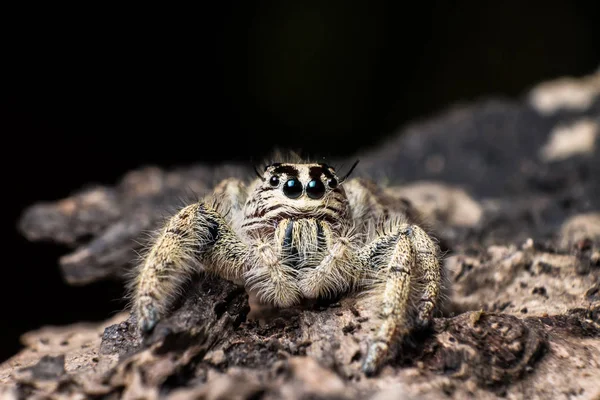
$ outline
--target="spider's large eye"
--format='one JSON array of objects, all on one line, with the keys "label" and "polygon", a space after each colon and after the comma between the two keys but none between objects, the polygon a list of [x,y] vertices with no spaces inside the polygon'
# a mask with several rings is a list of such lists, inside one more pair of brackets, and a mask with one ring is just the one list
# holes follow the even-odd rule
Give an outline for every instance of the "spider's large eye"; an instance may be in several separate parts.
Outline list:
[{"label": "spider's large eye", "polygon": [[303,190],[301,182],[297,179],[296,178],[292,178],[285,182],[283,189],[284,194],[288,197],[293,199],[298,198],[302,194],[302,190]]},{"label": "spider's large eye", "polygon": [[312,179],[314,180],[309,181],[306,188],[306,192],[309,197],[313,199],[317,199],[322,197],[324,195],[325,191],[325,187],[322,181],[317,179]]},{"label": "spider's large eye", "polygon": [[269,181],[270,185],[274,187],[278,186],[279,184],[279,178],[276,176],[272,176]]}]

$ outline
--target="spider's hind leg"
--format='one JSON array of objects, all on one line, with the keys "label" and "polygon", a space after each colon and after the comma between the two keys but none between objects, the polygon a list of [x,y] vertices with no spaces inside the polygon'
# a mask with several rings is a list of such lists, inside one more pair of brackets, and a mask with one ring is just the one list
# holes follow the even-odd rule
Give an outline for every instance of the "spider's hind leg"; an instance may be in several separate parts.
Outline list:
[{"label": "spider's hind leg", "polygon": [[[398,224],[389,233],[378,237],[361,251],[360,257],[372,272],[366,288],[373,296],[377,304],[382,323],[369,344],[368,351],[362,367],[367,376],[376,374],[388,355],[390,346],[396,340],[408,334],[415,325],[425,325],[431,320],[441,288],[442,279],[438,245],[417,225]],[[418,299],[414,307],[414,299]]]}]

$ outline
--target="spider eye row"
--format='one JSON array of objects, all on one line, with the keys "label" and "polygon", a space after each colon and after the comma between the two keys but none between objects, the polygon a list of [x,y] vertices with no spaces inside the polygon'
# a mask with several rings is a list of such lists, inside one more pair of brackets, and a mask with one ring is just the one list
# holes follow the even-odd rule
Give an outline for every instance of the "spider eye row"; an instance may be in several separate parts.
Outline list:
[{"label": "spider eye row", "polygon": [[[322,181],[318,179],[313,179],[307,183],[306,188],[303,188],[303,186],[299,179],[295,178],[290,178],[283,184],[283,192],[288,198],[295,199],[300,197],[305,190],[307,195],[310,199],[318,199],[324,196],[326,189]],[[274,187],[278,186],[280,184],[280,180],[278,176],[272,176],[269,181],[270,185]],[[327,184],[329,188],[333,189],[337,187],[338,183],[334,177],[328,180]]]}]

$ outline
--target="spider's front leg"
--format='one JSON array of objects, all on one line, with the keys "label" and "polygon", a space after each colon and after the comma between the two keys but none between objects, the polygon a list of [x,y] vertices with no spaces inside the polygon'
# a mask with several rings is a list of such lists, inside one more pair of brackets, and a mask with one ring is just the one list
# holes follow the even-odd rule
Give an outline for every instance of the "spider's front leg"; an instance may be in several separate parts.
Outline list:
[{"label": "spider's front leg", "polygon": [[136,278],[132,283],[133,295],[133,309],[137,315],[139,328],[144,332],[150,331],[163,316],[182,285],[195,271],[203,270],[235,282],[242,282],[244,270],[248,256],[248,249],[232,230],[229,224],[218,211],[204,203],[200,202],[185,207],[172,217],[160,233],[154,244],[146,255]]},{"label": "spider's front leg", "polygon": [[[398,224],[388,234],[380,236],[362,249],[359,256],[372,272],[368,288],[373,294],[380,309],[382,324],[369,345],[367,354],[362,367],[367,376],[375,374],[383,363],[388,354],[391,342],[409,333],[413,325],[422,326],[430,322],[441,291],[443,280],[438,246],[426,232],[416,225]],[[412,305],[415,299],[416,310]]]}]

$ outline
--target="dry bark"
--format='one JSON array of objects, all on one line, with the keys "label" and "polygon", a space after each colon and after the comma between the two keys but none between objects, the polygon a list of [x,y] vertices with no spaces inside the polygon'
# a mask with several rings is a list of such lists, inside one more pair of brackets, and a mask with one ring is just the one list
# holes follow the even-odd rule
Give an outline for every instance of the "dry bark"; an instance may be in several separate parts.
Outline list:
[{"label": "dry bark", "polygon": [[[445,264],[450,269],[453,287],[448,314],[435,319],[434,325],[403,340],[379,376],[367,379],[359,370],[367,339],[377,322],[362,299],[351,296],[325,302],[313,302],[288,310],[260,309],[244,290],[216,278],[200,275],[191,283],[170,317],[159,323],[151,337],[141,339],[134,328],[134,317],[124,313],[102,324],[82,324],[61,328],[46,327],[23,336],[24,350],[0,366],[0,392],[9,397],[266,399],[429,398],[600,398],[600,178],[600,156],[595,144],[598,138],[556,147],[555,130],[592,124],[600,136],[600,97],[595,87],[598,76],[535,88],[520,102],[488,101],[454,110],[432,120],[412,125],[379,149],[363,155],[360,174],[387,182],[391,194],[408,199],[427,217],[448,251]],[[206,193],[219,179],[228,176],[248,177],[243,166],[206,167],[194,166],[172,171],[148,168],[129,173],[114,187],[96,186],[57,202],[36,205],[25,211],[19,228],[30,240],[49,240],[72,246],[75,250],[61,259],[62,273],[71,284],[84,284],[102,279],[123,279],[143,234],[161,223],[165,210],[181,203],[179,199]],[[564,93],[574,90],[593,92],[587,102],[578,103]]]}]

